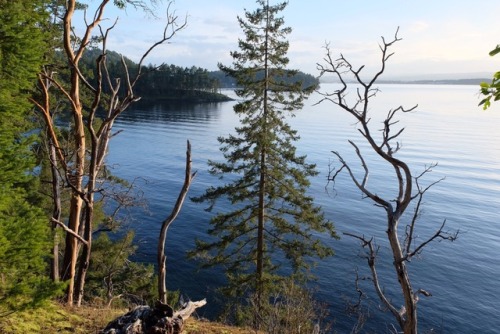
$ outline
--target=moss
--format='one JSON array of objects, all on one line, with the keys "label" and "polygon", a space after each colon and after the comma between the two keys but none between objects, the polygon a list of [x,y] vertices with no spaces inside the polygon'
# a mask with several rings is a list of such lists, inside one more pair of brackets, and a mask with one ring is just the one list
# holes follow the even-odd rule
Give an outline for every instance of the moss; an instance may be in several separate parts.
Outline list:
[{"label": "moss", "polygon": [[42,307],[32,310],[16,312],[0,318],[0,333],[9,334],[14,334],[21,333],[25,334],[52,333],[94,333],[103,327],[117,315],[123,313],[123,310],[103,309],[97,309],[90,307],[72,308],[68,308],[57,303],[49,303]]}]

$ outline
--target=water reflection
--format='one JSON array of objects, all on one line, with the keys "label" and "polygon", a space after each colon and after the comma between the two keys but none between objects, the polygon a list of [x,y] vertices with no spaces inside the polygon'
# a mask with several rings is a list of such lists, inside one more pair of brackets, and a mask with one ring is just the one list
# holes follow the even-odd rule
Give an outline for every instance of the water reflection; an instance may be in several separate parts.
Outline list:
[{"label": "water reflection", "polygon": [[147,123],[170,122],[183,122],[194,121],[203,123],[204,122],[210,122],[219,118],[223,102],[213,103],[206,103],[202,104],[175,102],[162,102],[140,101],[127,111],[116,121],[119,123],[129,123],[138,122]]}]

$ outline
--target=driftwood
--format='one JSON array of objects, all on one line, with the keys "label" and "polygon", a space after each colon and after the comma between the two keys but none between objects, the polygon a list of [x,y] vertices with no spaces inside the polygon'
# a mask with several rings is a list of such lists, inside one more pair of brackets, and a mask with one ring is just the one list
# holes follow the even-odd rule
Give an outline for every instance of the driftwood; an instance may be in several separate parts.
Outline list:
[{"label": "driftwood", "polygon": [[124,315],[119,317],[108,324],[104,329],[99,332],[101,334],[180,334],[184,327],[184,323],[196,309],[205,305],[207,300],[203,300],[194,302],[190,301],[180,310],[173,312],[173,310],[169,305],[158,302],[154,308],[147,306],[139,306]]}]

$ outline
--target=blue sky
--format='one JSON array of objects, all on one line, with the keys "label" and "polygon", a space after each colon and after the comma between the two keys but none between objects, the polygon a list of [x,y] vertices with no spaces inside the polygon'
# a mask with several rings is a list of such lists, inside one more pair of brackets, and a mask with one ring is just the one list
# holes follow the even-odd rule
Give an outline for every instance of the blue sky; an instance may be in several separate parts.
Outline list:
[{"label": "blue sky", "polygon": [[[317,75],[316,65],[325,56],[324,45],[329,42],[333,55],[344,54],[355,66],[366,64],[368,69],[379,65],[380,56],[378,46],[383,36],[390,40],[399,26],[399,35],[402,39],[393,49],[394,53],[387,70],[387,77],[419,77],[438,74],[491,73],[500,70],[500,55],[491,58],[487,53],[500,43],[500,25],[498,18],[500,11],[500,0],[469,1],[461,0],[342,0],[289,0],[288,6],[282,13],[286,25],[293,29],[289,36],[290,48],[289,53],[290,67]],[[170,44],[160,47],[146,61],[153,64],[166,63],[181,66],[197,66],[215,71],[218,61],[228,65],[232,62],[228,52],[237,49],[237,39],[243,36],[236,20],[237,15],[244,16],[244,9],[253,10],[258,6],[254,0],[177,0],[170,6],[182,20],[187,14],[188,26],[174,37]],[[121,53],[137,61],[143,51],[162,34],[162,21],[129,7],[125,12],[114,9],[108,11],[106,16],[110,19],[104,26],[119,16],[119,23],[109,39],[108,48]],[[155,9],[155,13],[160,17],[165,16],[167,0]],[[92,0],[91,5],[98,1]]]}]

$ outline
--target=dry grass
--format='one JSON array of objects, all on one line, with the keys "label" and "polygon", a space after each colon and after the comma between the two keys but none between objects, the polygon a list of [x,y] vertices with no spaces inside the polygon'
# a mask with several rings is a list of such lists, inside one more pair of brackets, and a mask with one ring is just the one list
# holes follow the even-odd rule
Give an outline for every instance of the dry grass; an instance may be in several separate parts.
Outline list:
[{"label": "dry grass", "polygon": [[85,334],[96,333],[111,320],[124,312],[123,310],[109,309],[98,309],[90,307],[73,308],[69,308],[56,303],[50,303],[45,306],[37,309],[18,312],[13,313],[7,316],[0,318],[0,333],[10,334],[25,333],[31,333],[35,334],[44,333],[70,333]]},{"label": "dry grass", "polygon": [[[38,309],[19,312],[14,313],[4,317],[0,317],[0,333],[5,334],[16,334],[20,333],[25,334],[55,333],[68,334],[96,334],[112,320],[118,316],[127,312],[127,310],[97,308],[88,306],[84,306],[79,308],[70,308],[57,303],[50,303],[43,307]],[[217,323],[189,318],[186,323],[184,334],[255,334],[254,330],[233,327]]]},{"label": "dry grass", "polygon": [[194,319],[195,318],[191,318],[187,320],[187,321],[184,333],[187,334],[258,334],[255,330],[248,329],[228,326],[223,324]]}]

